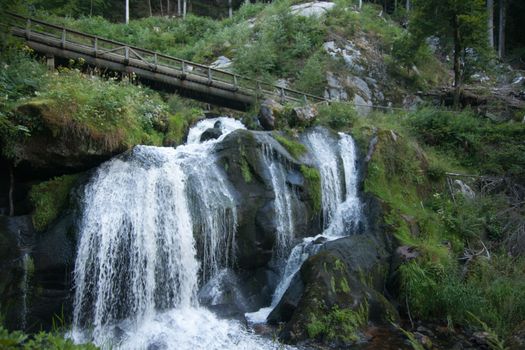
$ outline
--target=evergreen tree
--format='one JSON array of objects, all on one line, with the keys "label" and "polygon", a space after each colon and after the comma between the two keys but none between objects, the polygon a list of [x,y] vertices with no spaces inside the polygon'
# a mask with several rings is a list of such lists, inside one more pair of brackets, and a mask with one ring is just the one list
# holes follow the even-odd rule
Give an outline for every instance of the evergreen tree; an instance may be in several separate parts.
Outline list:
[{"label": "evergreen tree", "polygon": [[487,14],[485,4],[485,0],[413,0],[412,9],[413,9],[410,30],[420,41],[429,36],[434,35],[440,38],[442,44],[450,45],[453,50],[454,74],[454,86],[456,89],[455,100],[455,104],[458,104],[465,66],[465,56],[467,48],[474,49],[477,55],[483,55],[487,46]]}]

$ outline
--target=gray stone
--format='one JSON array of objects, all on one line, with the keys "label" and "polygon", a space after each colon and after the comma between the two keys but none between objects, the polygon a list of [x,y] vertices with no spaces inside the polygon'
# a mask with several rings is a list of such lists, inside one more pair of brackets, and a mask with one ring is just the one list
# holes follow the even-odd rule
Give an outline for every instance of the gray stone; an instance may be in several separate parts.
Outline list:
[{"label": "gray stone", "polygon": [[284,109],[282,105],[275,101],[271,99],[267,99],[262,102],[259,113],[258,118],[261,125],[265,130],[274,130],[276,127],[276,120],[278,116]]},{"label": "gray stone", "polygon": [[306,17],[312,17],[319,18],[334,7],[336,3],[328,2],[310,2],[291,6],[291,10],[292,14],[301,16]]},{"label": "gray stone", "polygon": [[364,98],[357,94],[355,94],[354,97],[353,102],[355,106],[356,112],[357,110],[358,115],[362,116],[366,116],[370,114],[372,112],[373,106],[372,102],[370,101],[365,100]]},{"label": "gray stone", "polygon": [[204,131],[201,136],[200,138],[200,142],[202,142],[210,140],[217,139],[222,135],[222,130],[219,128],[217,128],[213,127],[215,128],[210,128]]},{"label": "gray stone", "polygon": [[232,62],[230,59],[224,56],[219,56],[218,59],[210,64],[210,67],[223,70],[229,70],[230,67],[231,69]]}]

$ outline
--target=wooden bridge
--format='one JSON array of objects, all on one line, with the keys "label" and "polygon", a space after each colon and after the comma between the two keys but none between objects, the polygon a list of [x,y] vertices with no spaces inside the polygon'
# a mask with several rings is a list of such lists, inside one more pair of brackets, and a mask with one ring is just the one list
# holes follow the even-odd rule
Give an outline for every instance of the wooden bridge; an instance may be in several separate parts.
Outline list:
[{"label": "wooden bridge", "polygon": [[36,19],[9,13],[11,31],[14,36],[24,39],[27,45],[37,52],[47,56],[50,64],[54,64],[55,57],[62,59],[83,59],[86,64],[106,70],[124,73],[133,74],[143,83],[152,87],[176,91],[182,95],[217,105],[243,110],[262,99],[271,98],[282,103],[307,101],[315,103],[326,100],[322,97],[312,95],[249,78],[236,74],[178,58],[77,31]]}]

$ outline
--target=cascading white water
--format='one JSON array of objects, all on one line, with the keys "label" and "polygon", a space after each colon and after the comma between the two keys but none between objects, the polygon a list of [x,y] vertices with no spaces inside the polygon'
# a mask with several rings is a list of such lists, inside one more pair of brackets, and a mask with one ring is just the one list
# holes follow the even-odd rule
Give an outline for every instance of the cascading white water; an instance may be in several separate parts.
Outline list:
[{"label": "cascading white water", "polygon": [[[270,341],[251,334],[239,322],[220,320],[208,311],[199,307],[196,296],[198,288],[199,274],[204,281],[232,263],[237,222],[235,194],[222,171],[216,164],[212,151],[217,140],[180,146],[176,149],[142,146],[136,146],[130,154],[107,162],[100,167],[85,189],[82,218],[80,225],[80,239],[75,266],[75,292],[73,330],[70,335],[76,342],[93,341],[104,348],[139,349],[268,349],[275,347]],[[196,141],[209,124],[214,125],[217,120],[204,120],[190,133]],[[228,125],[220,139],[233,129],[235,123],[221,119],[224,125]],[[203,252],[201,264],[197,259],[197,251]]]},{"label": "cascading white water", "polygon": [[205,119],[201,121],[189,130],[186,144],[193,144],[200,143],[201,136],[207,129],[214,128],[220,129],[223,134],[225,135],[235,130],[240,129],[246,129],[244,125],[239,121],[231,118],[225,117],[219,117],[217,118]]},{"label": "cascading white water", "polygon": [[263,161],[270,172],[275,200],[274,202],[277,226],[277,246],[274,250],[275,258],[278,259],[286,258],[295,235],[295,227],[292,203],[295,196],[287,182],[285,165],[286,161],[274,158],[274,152],[271,145],[263,144]]},{"label": "cascading white water", "polygon": [[321,245],[316,243],[318,239],[331,240],[354,233],[361,220],[361,204],[358,195],[358,174],[356,162],[357,158],[354,140],[348,134],[340,133],[338,142],[332,142],[326,130],[314,130],[305,136],[304,142],[313,156],[320,171],[321,179],[323,219],[326,228],[320,235],[306,238],[294,247],[287,260],[286,266],[279,283],[273,293],[271,305],[255,312],[246,314],[247,319],[252,323],[261,323],[265,322],[269,314],[277,305],[288,288],[294,276],[300,269],[305,260],[319,251]]},{"label": "cascading white water", "polygon": [[322,216],[323,228],[327,227],[335,214],[339,205],[344,199],[345,184],[340,167],[341,159],[335,145],[333,145],[334,141],[326,134],[329,132],[324,129],[315,129],[305,135],[304,141],[308,149],[315,159],[316,165],[320,171],[322,192]]},{"label": "cascading white water", "polygon": [[155,311],[181,306],[188,307],[195,303],[199,265],[195,257],[195,248],[192,232],[192,220],[185,191],[186,176],[177,160],[177,153],[174,149],[139,146],[134,149],[129,160],[113,159],[100,167],[95,177],[85,189],[85,203],[75,268],[74,326],[77,334],[82,335],[81,329],[92,328],[92,337],[97,344],[102,344],[112,337],[113,327],[123,319],[133,323],[155,315]]}]

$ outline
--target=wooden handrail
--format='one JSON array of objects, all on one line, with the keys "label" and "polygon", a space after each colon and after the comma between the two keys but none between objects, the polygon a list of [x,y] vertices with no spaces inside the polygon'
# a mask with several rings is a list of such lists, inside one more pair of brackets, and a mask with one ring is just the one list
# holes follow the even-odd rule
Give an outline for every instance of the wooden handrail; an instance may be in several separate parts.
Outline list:
[{"label": "wooden handrail", "polygon": [[[114,52],[120,49],[124,49],[125,53],[125,58],[129,59],[129,53],[131,52],[140,60],[150,65],[153,69],[159,66],[164,66],[180,70],[172,66],[159,63],[159,59],[163,59],[181,65],[181,70],[183,74],[188,66],[194,67],[192,73],[207,78],[210,82],[214,78],[218,81],[230,83],[237,89],[251,90],[257,94],[262,94],[275,95],[284,100],[291,99],[299,100],[308,98],[314,101],[327,101],[324,97],[317,96],[265,82],[201,64],[153,51],[95,35],[85,33],[41,20],[23,16],[15,13],[7,12],[8,15],[16,19],[22,20],[32,27],[23,28],[21,25],[14,25],[21,29],[26,30],[26,36],[32,32],[53,37],[55,36],[48,31],[42,32],[35,30],[34,25],[35,24],[61,31],[61,36],[57,37],[63,46],[68,42],[72,44],[85,46],[85,44],[77,41],[67,40],[68,33],[92,40],[94,52],[95,56]],[[115,45],[118,47],[107,50],[100,49],[103,43]],[[230,77],[232,81],[225,81],[217,78],[217,75]],[[153,58],[153,62],[149,62],[142,56],[151,55]],[[247,82],[253,84],[253,87],[242,86],[242,82]],[[202,69],[202,73],[197,70]],[[270,91],[265,89],[270,87]]]}]

